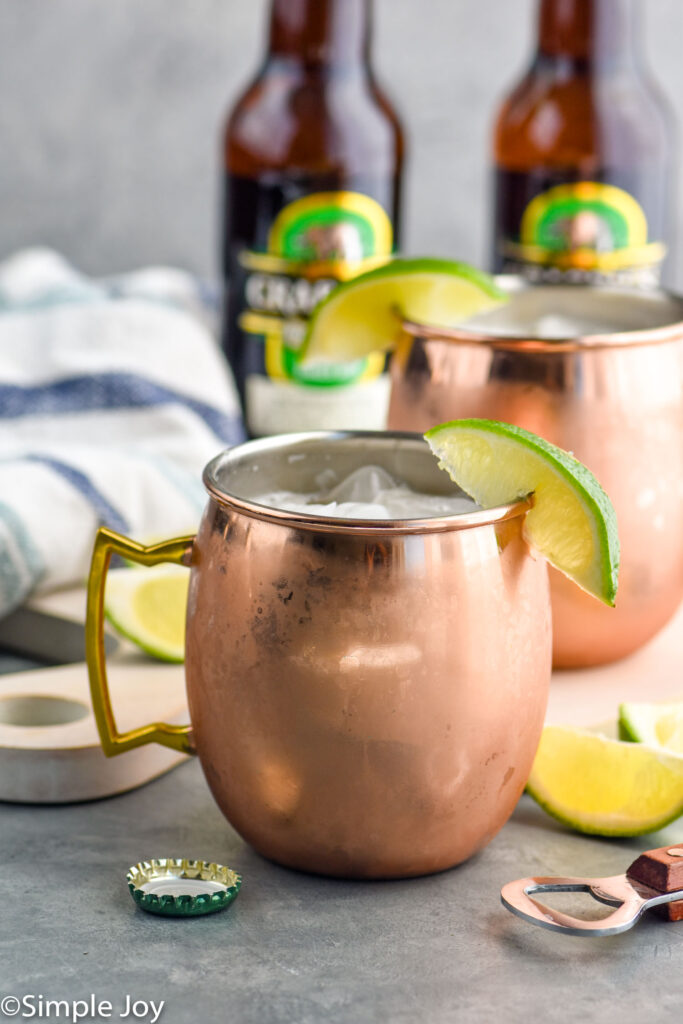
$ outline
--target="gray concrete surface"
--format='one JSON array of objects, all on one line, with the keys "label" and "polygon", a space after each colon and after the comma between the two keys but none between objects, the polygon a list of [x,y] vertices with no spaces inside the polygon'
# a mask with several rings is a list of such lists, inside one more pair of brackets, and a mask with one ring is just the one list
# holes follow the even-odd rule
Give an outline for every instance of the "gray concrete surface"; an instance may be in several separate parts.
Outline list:
[{"label": "gray concrete surface", "polygon": [[[186,764],[152,784],[121,797],[84,805],[49,807],[0,806],[0,996],[42,995],[44,1000],[106,998],[113,1004],[112,1019],[120,1021],[127,999],[165,1001],[160,1024],[519,1024],[530,1021],[554,1024],[605,1022],[668,1024],[680,1023],[683,994],[683,926],[647,918],[631,932],[612,938],[582,940],[559,936],[524,924],[500,906],[500,884],[524,874],[581,873],[609,875],[623,870],[642,849],[683,839],[683,825],[640,840],[612,841],[578,836],[562,829],[524,797],[512,820],[484,852],[456,870],[416,880],[381,883],[358,883],[318,878],[285,870],[260,858],[229,828],[212,801],[197,763]],[[227,911],[210,917],[188,920],[155,918],[135,908],[124,881],[127,867],[142,858],[183,855],[225,862],[244,874],[243,892]]]},{"label": "gray concrete surface", "polygon": [[[48,243],[60,249],[86,271],[107,273],[161,260],[211,275],[217,267],[218,133],[226,109],[256,67],[262,46],[266,0],[117,0],[113,3],[74,0],[0,0],[0,257],[27,243]],[[480,263],[486,260],[488,244],[488,143],[494,106],[525,63],[530,43],[534,0],[377,0],[376,65],[401,110],[412,139],[406,206],[406,250],[441,253]],[[645,46],[651,63],[682,121],[683,117],[683,65],[680,59],[683,7],[679,0],[643,0],[646,16]],[[683,202],[678,208],[679,236],[683,238]]]}]

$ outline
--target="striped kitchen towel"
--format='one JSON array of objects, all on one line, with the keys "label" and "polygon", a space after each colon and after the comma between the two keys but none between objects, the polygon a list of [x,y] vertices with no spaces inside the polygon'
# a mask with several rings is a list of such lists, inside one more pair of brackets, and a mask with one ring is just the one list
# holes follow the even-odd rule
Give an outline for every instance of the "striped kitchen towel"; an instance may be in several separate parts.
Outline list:
[{"label": "striped kitchen towel", "polygon": [[204,501],[200,470],[214,454],[242,440],[244,435],[234,384],[206,322],[206,301],[193,278],[177,270],[157,268],[99,282],[82,276],[51,250],[37,249],[22,251],[0,265],[0,616],[24,601],[32,591],[79,582],[86,578],[96,526],[105,525],[139,539],[177,535],[195,530]]}]

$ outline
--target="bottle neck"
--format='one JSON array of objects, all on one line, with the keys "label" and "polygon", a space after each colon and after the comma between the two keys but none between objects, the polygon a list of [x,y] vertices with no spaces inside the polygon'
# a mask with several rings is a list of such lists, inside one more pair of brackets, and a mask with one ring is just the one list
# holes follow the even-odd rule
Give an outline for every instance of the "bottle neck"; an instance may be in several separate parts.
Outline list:
[{"label": "bottle neck", "polygon": [[331,70],[353,66],[367,67],[369,62],[371,29],[371,0],[271,0],[269,59],[288,60],[307,67]]},{"label": "bottle neck", "polygon": [[638,43],[639,0],[540,0],[538,23],[538,56],[542,58],[584,62],[598,70],[602,67],[621,67],[633,65],[637,59]]}]

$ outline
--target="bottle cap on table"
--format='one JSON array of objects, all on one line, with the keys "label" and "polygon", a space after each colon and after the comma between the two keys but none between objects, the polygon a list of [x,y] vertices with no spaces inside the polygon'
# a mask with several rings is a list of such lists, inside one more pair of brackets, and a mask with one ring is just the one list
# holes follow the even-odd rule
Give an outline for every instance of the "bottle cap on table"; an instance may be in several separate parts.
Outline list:
[{"label": "bottle cap on table", "polygon": [[196,916],[215,912],[223,909],[235,899],[241,887],[242,877],[228,867],[211,862],[181,858],[162,858],[141,862],[131,867],[126,876],[131,896],[140,908],[148,912],[168,916]]}]

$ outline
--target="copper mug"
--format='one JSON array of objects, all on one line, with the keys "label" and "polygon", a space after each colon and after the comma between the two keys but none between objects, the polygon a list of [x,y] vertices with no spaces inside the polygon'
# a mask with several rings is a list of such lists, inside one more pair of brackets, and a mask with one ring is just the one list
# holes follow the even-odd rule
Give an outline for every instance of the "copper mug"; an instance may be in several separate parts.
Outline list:
[{"label": "copper mug", "polygon": [[[441,494],[455,491],[420,436],[384,433],[314,433],[254,440],[217,456],[203,472],[209,498],[197,535],[145,548],[104,528],[97,534],[89,583],[87,647],[93,704],[104,751],[109,756],[152,741],[198,755],[212,793],[229,822],[260,853],[287,866],[330,875],[365,878],[412,876],[440,870],[462,861],[490,840],[509,817],[525,785],[542,729],[550,674],[551,640],[547,566],[531,554],[521,534],[529,499],[489,510],[428,520],[352,521],[283,511],[256,504],[253,497],[273,489],[314,491],[319,473],[332,470],[341,478],[362,464],[380,465],[418,490]],[[146,565],[173,560],[191,567],[186,630],[186,682],[192,726],[153,724],[124,734],[117,731],[108,691],[102,637],[103,593],[109,559],[114,551]]]},{"label": "copper mug", "polygon": [[[640,293],[600,287],[574,286],[524,287],[519,279],[502,277],[500,282],[512,292],[510,303],[465,329],[443,329],[408,323],[393,362],[389,428],[422,431],[440,422],[463,417],[487,417],[520,425],[569,450],[595,473],[616,507],[622,555],[616,610],[604,606],[551,569],[555,666],[580,667],[610,662],[629,654],[653,637],[675,612],[683,595],[683,299],[662,292]],[[547,317],[596,325],[579,336],[540,338],[531,326]]]}]

